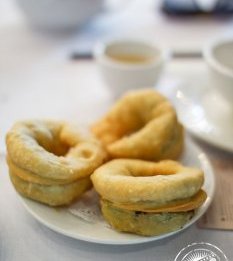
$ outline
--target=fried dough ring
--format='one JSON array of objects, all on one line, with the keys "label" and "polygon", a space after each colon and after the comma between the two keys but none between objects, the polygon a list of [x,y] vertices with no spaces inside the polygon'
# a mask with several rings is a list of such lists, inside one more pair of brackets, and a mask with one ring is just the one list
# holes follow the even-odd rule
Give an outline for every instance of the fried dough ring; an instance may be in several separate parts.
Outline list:
[{"label": "fried dough ring", "polygon": [[24,121],[16,123],[8,133],[6,138],[6,142],[8,154],[11,161],[20,168],[24,169],[37,175],[44,178],[69,182],[89,176],[95,168],[102,164],[106,156],[104,151],[100,144],[94,139],[84,138],[76,131],[69,127],[66,123],[53,121],[43,121],[36,120],[32,121]]},{"label": "fried dough ring", "polygon": [[22,179],[18,176],[10,169],[9,172],[11,180],[16,190],[21,194],[29,198],[51,206],[58,206],[70,204],[74,200],[78,198],[86,191],[92,186],[91,182],[89,177],[83,178],[68,184],[58,185],[60,184],[52,185],[43,185],[30,182]]},{"label": "fried dough ring", "polygon": [[176,159],[182,151],[183,147],[183,126],[178,122],[175,110],[167,99],[157,92],[151,89],[137,91],[130,92],[119,100],[104,117],[92,126],[91,129],[95,136],[101,140],[112,158],[132,158],[150,160],[155,161],[163,159]]},{"label": "fried dough ring", "polygon": [[204,175],[202,171],[198,169],[186,167],[183,166],[177,162],[169,160],[165,160],[157,163],[139,160],[127,159],[115,159],[101,166],[92,174],[91,179],[96,190],[103,198],[111,202],[120,203],[136,203],[134,202],[148,203],[153,202],[153,207],[160,207],[161,205],[165,205],[175,200],[188,198],[193,196],[200,190],[204,180]]},{"label": "fried dough ring", "polygon": [[8,155],[7,157],[7,163],[10,170],[15,175],[16,175],[21,179],[30,183],[33,183],[43,185],[59,185],[68,184],[71,182],[68,180],[59,180],[44,178],[36,174],[21,168],[20,168],[12,162]]},{"label": "fried dough ring", "polygon": [[7,160],[11,180],[16,190],[22,195],[45,204],[52,206],[59,206],[71,203],[75,199],[81,196],[87,190],[91,187],[90,176],[95,169],[102,164],[106,157],[106,152],[98,141],[93,138],[85,137],[78,132],[76,128],[62,122],[48,121],[23,121],[15,124],[12,129],[8,132],[6,139],[8,155]]},{"label": "fried dough ring", "polygon": [[[111,202],[112,207],[128,210],[143,212],[150,213],[169,213],[184,212],[191,211],[200,207],[203,203],[206,200],[207,196],[204,190],[200,190],[194,196],[182,199],[176,200],[174,200],[169,203],[165,205],[161,204],[160,206],[156,203],[152,201],[149,202],[143,201],[135,203],[130,202],[126,204]],[[103,202],[107,200],[102,199]]]},{"label": "fried dough ring", "polygon": [[137,211],[132,211],[116,207],[110,203],[112,202],[101,200],[101,207],[102,213],[104,217],[113,228],[119,231],[123,232],[127,232],[134,233],[139,235],[148,236],[154,236],[175,231],[182,228],[194,215],[194,211],[183,212],[171,213],[148,213]]}]

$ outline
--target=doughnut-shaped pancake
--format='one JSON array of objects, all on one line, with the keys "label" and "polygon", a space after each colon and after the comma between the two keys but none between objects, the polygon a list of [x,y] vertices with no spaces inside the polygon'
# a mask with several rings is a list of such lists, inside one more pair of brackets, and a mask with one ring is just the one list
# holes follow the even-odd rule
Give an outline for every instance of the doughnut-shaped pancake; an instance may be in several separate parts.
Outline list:
[{"label": "doughnut-shaped pancake", "polygon": [[104,217],[114,229],[123,232],[128,232],[133,233],[144,236],[154,236],[175,231],[182,228],[189,220],[193,217],[194,211],[183,212],[169,213],[163,212],[165,213],[152,213],[137,211],[132,211],[115,207],[109,202],[101,201],[101,207],[102,213]]},{"label": "doughnut-shaped pancake", "polygon": [[156,163],[147,161],[131,159],[115,159],[99,167],[91,176],[94,187],[101,197],[100,201],[102,214],[108,223],[115,229],[119,231],[134,233],[146,236],[154,236],[174,231],[183,227],[194,214],[194,211],[202,205],[206,199],[206,193],[201,189],[204,179],[204,175],[201,170],[194,168],[186,167],[177,162],[170,160],[164,160]]},{"label": "doughnut-shaped pancake", "polygon": [[[111,202],[112,207],[121,208],[121,209],[130,210],[149,213],[160,213],[167,212],[165,213],[185,212],[190,211],[194,209],[196,209],[201,206],[206,199],[206,193],[202,190],[201,189],[198,193],[193,196],[187,198],[174,200],[164,205],[165,204],[158,204],[157,202],[149,201],[142,201],[134,203],[135,202],[125,203],[119,203]],[[105,201],[107,200],[103,200],[101,201]]]},{"label": "doughnut-shaped pancake", "polygon": [[102,164],[105,157],[105,153],[103,149],[97,141],[93,139],[86,139],[80,136],[78,132],[71,132],[69,127],[64,122],[48,121],[42,121],[37,120],[33,121],[25,121],[16,123],[6,136],[6,142],[9,158],[19,167],[27,170],[44,178],[59,180],[69,182],[81,178],[89,176],[95,168]]},{"label": "doughnut-shaped pancake", "polygon": [[18,192],[24,196],[42,203],[52,206],[58,206],[70,204],[73,201],[78,198],[86,191],[91,188],[92,185],[89,177],[83,178],[76,181],[68,184],[56,185],[42,185],[26,181],[14,174],[12,170],[9,171],[11,180],[15,188]]},{"label": "doughnut-shaped pancake", "polygon": [[42,185],[57,185],[68,184],[71,182],[68,180],[60,180],[44,178],[36,174],[24,169],[19,167],[13,163],[9,156],[7,158],[7,162],[8,166],[12,173],[13,173],[23,180],[28,182]]},{"label": "doughnut-shaped pancake", "polygon": [[24,196],[51,206],[58,206],[71,203],[75,199],[81,196],[87,190],[91,187],[90,176],[95,169],[103,163],[106,157],[106,153],[102,146],[98,141],[91,137],[85,137],[78,132],[76,128],[62,122],[52,121],[40,121],[25,121],[16,123],[8,133],[6,138],[7,150],[8,151],[7,160],[11,180],[17,191]]},{"label": "doughnut-shaped pancake", "polygon": [[102,141],[111,157],[114,158],[132,158],[150,160],[155,161],[165,159],[174,159],[178,157],[182,151],[183,145],[183,126],[178,122],[176,113],[173,107],[166,98],[154,90],[150,89],[145,90],[135,91],[130,92],[116,102],[106,115],[91,127],[92,131],[97,138]]},{"label": "doughnut-shaped pancake", "polygon": [[154,207],[158,207],[167,204],[172,201],[189,198],[196,194],[202,187],[204,180],[204,176],[201,170],[194,168],[185,167],[177,162],[170,160],[165,160],[156,163],[141,160],[127,159],[116,159],[106,163],[93,172],[91,178],[94,186],[97,192],[104,198],[112,202],[125,203],[134,203],[139,202],[148,203],[152,202]]}]

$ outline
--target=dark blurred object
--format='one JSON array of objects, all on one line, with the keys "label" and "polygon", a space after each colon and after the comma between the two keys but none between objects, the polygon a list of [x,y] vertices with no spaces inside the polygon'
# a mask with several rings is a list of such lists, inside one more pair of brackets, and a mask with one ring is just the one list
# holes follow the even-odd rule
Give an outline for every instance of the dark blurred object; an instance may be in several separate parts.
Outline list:
[{"label": "dark blurred object", "polygon": [[[202,53],[197,51],[173,51],[172,54],[172,58],[175,59],[201,59],[202,57]],[[87,51],[79,50],[77,47],[76,50],[72,52],[69,56],[70,59],[75,61],[76,60],[88,60],[93,59],[92,50],[85,50]]]},{"label": "dark blurred object", "polygon": [[218,15],[232,15],[233,13],[233,0],[163,0],[162,5],[162,11],[167,14],[169,15],[186,16],[193,15],[206,14],[211,15],[209,14]]}]

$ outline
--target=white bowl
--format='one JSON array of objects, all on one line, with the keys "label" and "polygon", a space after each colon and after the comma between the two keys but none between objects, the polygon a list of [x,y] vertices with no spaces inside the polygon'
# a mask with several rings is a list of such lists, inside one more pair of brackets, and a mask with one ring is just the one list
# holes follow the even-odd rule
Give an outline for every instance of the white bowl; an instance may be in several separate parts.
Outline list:
[{"label": "white bowl", "polygon": [[30,24],[35,27],[40,29],[53,30],[61,30],[74,29],[78,26],[82,24],[90,18],[99,11],[101,10],[103,0],[17,0],[19,7],[21,8]]},{"label": "white bowl", "polygon": [[233,110],[233,37],[228,37],[213,41],[206,46],[203,51],[203,55],[209,69],[209,77],[210,85],[221,97],[227,104]]},{"label": "white bowl", "polygon": [[[160,76],[165,63],[168,59],[169,55],[168,51],[163,50],[157,46],[152,43],[140,40],[128,39],[116,39],[118,40],[113,40],[102,43],[97,44],[94,53],[96,59],[103,77],[108,86],[111,90],[112,94],[116,97],[120,96],[126,91],[133,89],[137,89],[145,87],[153,87],[156,83]],[[149,59],[145,62],[136,62],[136,63],[120,61],[111,57],[120,55],[126,55],[146,57]]]}]

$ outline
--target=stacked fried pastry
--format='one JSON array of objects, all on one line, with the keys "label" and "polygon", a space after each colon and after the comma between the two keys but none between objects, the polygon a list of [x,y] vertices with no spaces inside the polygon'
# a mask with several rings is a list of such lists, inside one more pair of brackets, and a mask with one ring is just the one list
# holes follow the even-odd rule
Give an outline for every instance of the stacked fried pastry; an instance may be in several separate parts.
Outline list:
[{"label": "stacked fried pastry", "polygon": [[[175,161],[182,153],[184,141],[183,128],[179,122],[174,108],[166,98],[154,90],[150,89],[130,92],[117,101],[105,116],[93,125],[91,129],[96,138],[81,135],[77,129],[63,122],[51,121],[25,121],[16,123],[8,133],[6,138],[7,150],[7,159],[10,177],[17,191],[28,198],[53,206],[67,205],[79,197],[92,186],[91,179],[94,187],[101,197],[100,203],[103,216],[116,230],[149,236],[162,234],[179,229],[193,216],[195,210],[202,205],[206,198],[206,194],[201,188],[204,181],[204,173],[199,169],[186,167]],[[106,159],[111,160],[105,164]]]},{"label": "stacked fried pastry", "polygon": [[23,195],[34,200],[53,206],[58,206],[68,204],[81,195],[92,186],[90,176],[96,168],[102,164],[106,156],[105,152],[99,142],[92,138],[81,137],[77,129],[63,122],[51,121],[34,121],[25,121],[16,123],[8,133],[6,138],[7,150],[7,161],[9,168],[9,172],[11,180],[17,191]]},{"label": "stacked fried pastry", "polygon": [[130,159],[116,159],[105,164],[96,170],[91,177],[94,186],[101,197],[101,209],[104,217],[116,230],[134,233],[146,236],[158,235],[174,231],[182,228],[187,221],[191,219],[196,209],[201,206],[206,199],[206,193],[201,188],[204,181],[204,175],[202,171],[195,168],[185,167],[177,162],[170,160],[164,160],[156,163],[147,161]]}]

